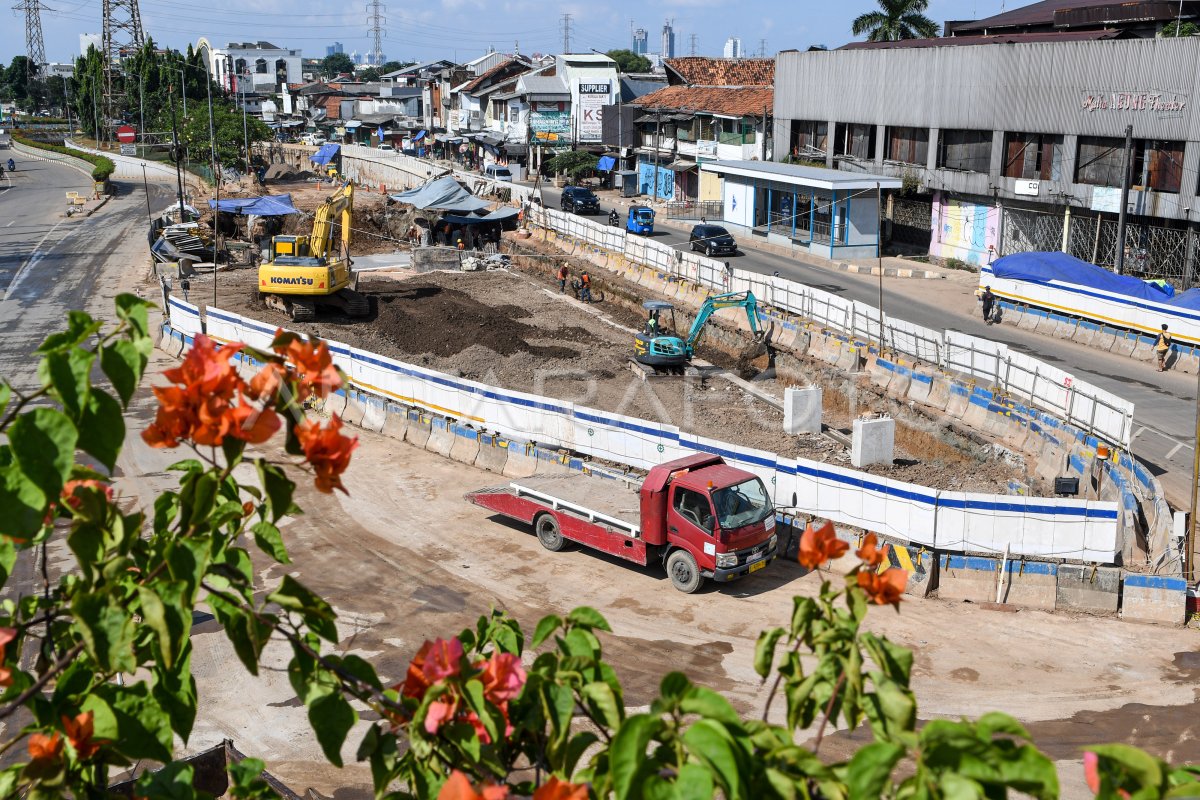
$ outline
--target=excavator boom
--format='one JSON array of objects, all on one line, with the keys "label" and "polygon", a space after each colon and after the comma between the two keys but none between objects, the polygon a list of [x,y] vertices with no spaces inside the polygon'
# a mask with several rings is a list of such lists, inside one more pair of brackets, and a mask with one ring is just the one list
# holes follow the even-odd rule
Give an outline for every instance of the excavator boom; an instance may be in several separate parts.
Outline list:
[{"label": "excavator boom", "polygon": [[740,307],[745,308],[752,333],[758,338],[760,331],[757,315],[757,304],[755,296],[749,291],[722,294],[710,297],[705,302],[692,325],[684,344],[689,357],[694,354],[695,346],[712,314],[719,309]]}]

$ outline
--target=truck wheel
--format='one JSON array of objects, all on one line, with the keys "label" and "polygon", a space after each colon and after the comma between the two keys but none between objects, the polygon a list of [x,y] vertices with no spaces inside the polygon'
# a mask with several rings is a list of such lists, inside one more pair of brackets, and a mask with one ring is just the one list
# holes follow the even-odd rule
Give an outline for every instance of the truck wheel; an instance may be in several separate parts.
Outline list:
[{"label": "truck wheel", "polygon": [[554,552],[562,550],[565,544],[565,540],[562,534],[557,520],[551,514],[543,514],[535,521],[535,531],[539,541],[545,549]]},{"label": "truck wheel", "polygon": [[673,551],[667,561],[666,569],[672,583],[677,590],[686,593],[693,593],[701,586],[702,576],[693,556],[685,550],[680,550]]}]

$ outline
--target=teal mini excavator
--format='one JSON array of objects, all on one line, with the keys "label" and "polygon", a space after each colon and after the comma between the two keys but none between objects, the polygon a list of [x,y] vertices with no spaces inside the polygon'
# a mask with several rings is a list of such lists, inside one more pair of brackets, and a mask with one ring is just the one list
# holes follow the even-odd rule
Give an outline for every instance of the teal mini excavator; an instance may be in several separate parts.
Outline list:
[{"label": "teal mini excavator", "polygon": [[[742,353],[743,358],[752,358],[763,350],[764,332],[759,325],[756,299],[751,291],[742,291],[712,296],[707,299],[693,322],[685,340],[675,335],[673,307],[669,302],[653,300],[644,302],[643,307],[649,313],[644,330],[635,335],[634,350],[634,360],[658,371],[679,371],[689,363],[695,354],[695,347],[714,311],[727,308],[744,308],[755,340],[754,353]],[[670,324],[665,318],[670,315]]]}]

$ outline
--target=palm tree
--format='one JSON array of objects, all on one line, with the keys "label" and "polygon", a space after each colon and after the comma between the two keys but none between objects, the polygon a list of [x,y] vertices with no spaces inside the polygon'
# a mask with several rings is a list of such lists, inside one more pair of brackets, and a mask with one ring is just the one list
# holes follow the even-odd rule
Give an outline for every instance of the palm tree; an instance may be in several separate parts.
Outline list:
[{"label": "palm tree", "polygon": [[873,42],[920,38],[932,38],[938,36],[938,25],[922,13],[928,8],[928,0],[877,0],[881,10],[864,13],[852,22],[852,32],[856,37],[867,33],[867,40]]}]

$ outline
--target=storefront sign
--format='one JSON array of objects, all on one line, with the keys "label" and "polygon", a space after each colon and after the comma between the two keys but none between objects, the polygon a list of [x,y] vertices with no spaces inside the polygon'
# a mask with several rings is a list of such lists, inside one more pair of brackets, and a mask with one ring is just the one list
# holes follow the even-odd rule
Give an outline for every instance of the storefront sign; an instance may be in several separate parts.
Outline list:
[{"label": "storefront sign", "polygon": [[1038,196],[1040,192],[1040,181],[1034,180],[1023,180],[1019,179],[1014,182],[1014,193],[1018,195],[1033,196]]},{"label": "storefront sign", "polygon": [[1183,112],[1187,105],[1187,100],[1178,95],[1155,92],[1112,92],[1110,93],[1084,93],[1082,100],[1082,110],[1089,112],[1105,111]]},{"label": "storefront sign", "polygon": [[580,105],[578,127],[578,137],[580,142],[600,141],[602,137],[602,114],[604,105],[608,103],[610,91],[610,83],[579,83]]},{"label": "storefront sign", "polygon": [[554,103],[540,103],[535,105],[530,114],[530,127],[534,141],[544,143],[570,141],[571,120],[568,112],[558,110],[560,104]]},{"label": "storefront sign", "polygon": [[696,145],[697,155],[713,156],[717,156],[717,141],[713,140],[697,140]]}]

